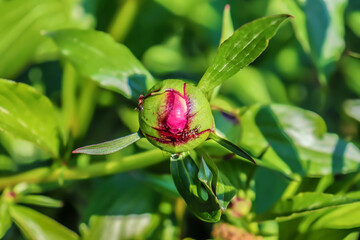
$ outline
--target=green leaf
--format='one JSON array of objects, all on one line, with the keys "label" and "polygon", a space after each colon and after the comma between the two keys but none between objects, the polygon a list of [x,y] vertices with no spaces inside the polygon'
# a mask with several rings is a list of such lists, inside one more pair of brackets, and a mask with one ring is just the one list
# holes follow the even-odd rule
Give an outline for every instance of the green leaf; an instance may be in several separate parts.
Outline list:
[{"label": "green leaf", "polygon": [[222,26],[222,30],[220,44],[222,43],[231,36],[234,32],[233,22],[232,22],[230,10],[230,6],[231,5],[227,4],[224,9],[223,13]]},{"label": "green leaf", "polygon": [[216,128],[216,133],[227,138],[227,139],[236,144],[239,143],[241,137],[241,133],[242,127],[240,123],[240,119],[235,111],[226,111],[220,108],[221,107],[215,107],[214,109],[214,105],[212,102],[211,104],[213,108],[212,111],[215,124]]},{"label": "green leaf", "polygon": [[329,174],[350,173],[358,170],[360,166],[360,151],[356,146],[339,138],[336,134],[331,134],[326,132],[326,126],[324,120],[315,113],[291,106],[273,104],[269,106],[255,105],[247,109],[242,118],[242,122],[246,128],[243,128],[241,145],[256,155],[265,150],[261,158],[263,163],[270,163],[278,169],[281,169],[284,174],[289,175],[296,173],[305,176],[321,176]]},{"label": "green leaf", "polygon": [[347,54],[352,57],[358,59],[360,59],[360,53],[352,52],[353,51],[348,51]]},{"label": "green leaf", "polygon": [[227,160],[223,160],[216,163],[218,167],[220,172],[226,173],[226,176],[234,187],[237,189],[248,190],[250,186],[250,183],[258,166],[250,163],[249,162],[232,160],[228,161]]},{"label": "green leaf", "polygon": [[310,54],[318,70],[321,82],[326,80],[326,79],[336,66],[335,64],[340,58],[345,46],[344,36],[345,30],[344,17],[344,13],[347,2],[346,0],[338,0],[326,1],[322,0],[302,1],[285,0],[285,5],[290,13],[294,16],[294,21],[296,33],[296,36],[306,52]]},{"label": "green leaf", "polygon": [[226,96],[234,101],[240,105],[249,105],[257,103],[262,103],[267,104],[272,102],[279,103],[288,103],[287,94],[285,87],[283,83],[276,75],[271,72],[264,69],[257,68],[250,66],[243,69],[236,74],[221,85],[220,93]]},{"label": "green leaf", "polygon": [[20,0],[10,1],[2,1],[0,3],[0,14],[1,18],[0,25],[0,34],[2,37],[0,40],[0,55],[1,59],[0,66],[0,77],[13,78],[32,61],[42,61],[52,59],[56,56],[56,46],[48,39],[39,33],[44,30],[55,30],[63,28],[77,27],[78,28],[90,26],[90,20],[83,12],[81,7],[76,0],[63,1],[51,0],[44,1],[42,0],[28,0],[24,2]]},{"label": "green leaf", "polygon": [[10,227],[11,227],[12,223],[10,215],[8,209],[8,204],[6,203],[2,200],[0,200],[0,239],[2,239],[7,232]]},{"label": "green leaf", "polygon": [[256,164],[255,160],[245,151],[239,147],[229,141],[225,139],[221,138],[214,133],[211,133],[209,137],[211,139],[215,141],[221,145],[239,156],[252,162],[255,164]]},{"label": "green leaf", "polygon": [[4,171],[2,170],[8,171],[12,171],[16,170],[16,165],[12,159],[8,156],[4,154],[0,154],[0,171]]},{"label": "green leaf", "polygon": [[311,213],[318,210],[322,210],[326,208],[352,203],[359,200],[352,199],[345,196],[322,193],[309,192],[307,193],[301,193],[291,198],[284,199],[279,201],[269,210],[265,213],[257,216],[256,219],[258,221],[263,221],[275,219],[290,219],[298,217],[307,214]]},{"label": "green leaf", "polygon": [[9,210],[10,210],[10,214],[13,220],[20,229],[22,233],[26,236],[26,238],[35,240],[42,239],[54,239],[52,240],[63,239],[74,240],[79,239],[78,235],[72,231],[50,218],[30,208],[16,205],[12,205]]},{"label": "green leaf", "polygon": [[[203,182],[206,187],[213,192],[217,200],[222,211],[225,211],[228,205],[235,195],[236,194],[236,190],[234,186],[224,174],[219,170],[217,166],[212,159],[203,149],[199,149],[198,152],[201,153],[201,157],[200,168],[198,176],[199,180]],[[228,172],[225,173],[228,174]]]},{"label": "green leaf", "polygon": [[204,93],[210,93],[215,87],[235,74],[242,68],[254,61],[266,48],[270,39],[275,35],[281,23],[290,17],[289,15],[273,15],[275,16],[264,17],[251,22],[242,26],[229,38],[220,46],[216,56],[212,64],[210,65],[200,81],[198,85]]},{"label": "green leaf", "polygon": [[348,100],[343,103],[343,107],[346,114],[351,117],[360,122],[360,99],[357,99],[353,100]]},{"label": "green leaf", "polygon": [[172,13],[176,15],[190,20],[195,23],[211,29],[216,29],[219,25],[220,18],[218,13],[212,4],[207,0],[200,0],[196,1],[188,0],[175,1],[161,0],[155,0],[155,2],[159,4],[166,9]]},{"label": "green leaf", "polygon": [[49,153],[43,151],[37,147],[34,143],[21,139],[16,136],[4,132],[0,132],[0,144],[6,151],[9,155],[14,166],[33,163],[33,162],[43,160],[47,160],[51,157]]},{"label": "green leaf", "polygon": [[180,155],[171,155],[171,171],[175,185],[191,210],[199,219],[209,222],[216,222],[220,220],[221,214],[226,208],[236,193],[235,189],[227,178],[220,172],[218,170],[214,162],[206,155],[202,156],[198,167],[192,158],[184,153]]},{"label": "green leaf", "polygon": [[159,215],[157,213],[161,197],[158,192],[154,191],[143,182],[138,180],[139,173],[135,172],[135,177],[127,173],[114,175],[101,181],[94,181],[94,188],[91,188],[90,194],[86,193],[89,199],[89,204],[84,208],[85,212],[83,221],[88,223],[89,228],[84,233],[82,237],[87,240],[94,239],[147,239],[149,236],[160,223]]},{"label": "green leaf", "polygon": [[185,154],[178,155],[172,155],[170,165],[171,163],[171,171],[175,185],[187,204],[190,210],[200,219],[207,222],[216,222],[220,220],[221,214],[221,209],[214,194],[212,190],[209,186],[204,186],[198,177],[199,172],[199,168],[191,157]]},{"label": "green leaf", "polygon": [[57,157],[59,153],[59,133],[59,125],[55,111],[53,106],[47,97],[43,96],[34,89],[28,85],[7,80],[0,79],[0,130],[8,133],[14,136],[28,141],[33,143],[40,148],[50,153],[53,157]]},{"label": "green leaf", "polygon": [[135,214],[120,216],[99,216],[95,215],[90,218],[89,226],[82,239],[87,240],[109,239],[110,240],[145,239],[151,234],[158,225],[160,220],[159,216],[152,214],[146,213],[144,214]]},{"label": "green leaf", "polygon": [[319,219],[312,225],[312,229],[330,228],[337,229],[344,229],[359,228],[360,226],[360,202],[356,202],[356,203],[347,204],[343,206],[333,209],[319,217]]},{"label": "green leaf", "polygon": [[63,56],[73,64],[76,69],[84,76],[88,77],[99,83],[104,88],[115,91],[130,99],[136,101],[141,94],[145,94],[156,82],[151,75],[144,67],[141,63],[131,52],[127,47],[114,41],[109,35],[102,32],[91,30],[78,30],[72,29],[70,30],[62,30],[48,34],[54,41],[59,48]]},{"label": "green leaf", "polygon": [[236,190],[229,180],[228,179],[223,172],[219,171],[218,174],[218,176],[216,184],[216,196],[222,211],[225,211],[230,202],[234,197],[236,194]]},{"label": "green leaf", "polygon": [[[289,180],[280,174],[281,170],[277,170],[280,172],[275,172],[273,168],[271,172],[271,170],[267,168],[260,168],[256,169],[254,180],[255,184],[255,198],[254,207],[255,213],[259,214],[266,211],[276,203],[282,196],[284,192],[289,184]],[[258,161],[259,164],[262,161]]]},{"label": "green leaf", "polygon": [[[211,191],[213,190],[212,187],[213,178],[214,176],[212,172],[208,166],[203,158],[203,156],[200,163],[200,165],[198,175],[199,180],[203,182],[206,187]],[[217,177],[216,175],[215,177]]]},{"label": "green leaf", "polygon": [[53,207],[58,208],[63,206],[62,202],[46,196],[38,195],[20,195],[19,197],[18,195],[17,201],[18,203],[35,205],[40,206],[49,207]]},{"label": "green leaf", "polygon": [[140,134],[138,132],[117,139],[97,144],[90,145],[79,148],[73,151],[72,153],[82,153],[92,155],[103,155],[112,153],[120,150],[137,141],[141,138]]},{"label": "green leaf", "polygon": [[318,215],[322,212],[316,212],[302,218],[298,218],[292,219],[288,221],[279,221],[279,240],[297,239],[298,240],[317,240],[321,239],[334,240],[344,239],[349,240],[351,239],[344,238],[350,233],[357,230],[355,229],[332,229],[326,228],[314,230],[313,231],[311,227],[314,221],[316,221],[316,216],[313,219],[313,215]]},{"label": "green leaf", "polygon": [[360,80],[359,82],[358,77],[360,74],[360,61],[351,57],[347,57],[345,56],[341,62],[340,60],[341,65],[342,75],[347,86],[352,92],[356,93],[359,98],[360,96]]},{"label": "green leaf", "polygon": [[132,177],[133,176],[138,180],[152,188],[158,192],[162,194],[165,194],[171,197],[176,198],[180,197],[180,196],[175,186],[171,175],[169,174],[164,174],[160,175],[148,173],[143,173],[139,174],[133,173]]}]

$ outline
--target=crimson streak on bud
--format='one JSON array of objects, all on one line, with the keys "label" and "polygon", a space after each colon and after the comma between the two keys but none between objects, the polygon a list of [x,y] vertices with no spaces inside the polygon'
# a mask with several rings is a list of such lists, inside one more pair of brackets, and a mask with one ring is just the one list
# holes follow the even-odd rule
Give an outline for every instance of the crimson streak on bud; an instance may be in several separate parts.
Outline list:
[{"label": "crimson streak on bud", "polygon": [[139,116],[140,128],[143,133],[152,144],[168,152],[179,152],[191,150],[207,139],[213,127],[213,119],[209,103],[203,93],[192,84],[179,80],[166,80],[154,86],[146,96],[140,96],[139,101]]}]

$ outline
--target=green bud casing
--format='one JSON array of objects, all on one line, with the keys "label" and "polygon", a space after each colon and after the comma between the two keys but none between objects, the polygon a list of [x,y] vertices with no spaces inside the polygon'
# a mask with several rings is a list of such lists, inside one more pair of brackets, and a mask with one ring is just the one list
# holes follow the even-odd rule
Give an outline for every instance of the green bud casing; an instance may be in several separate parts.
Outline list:
[{"label": "green bud casing", "polygon": [[146,96],[140,96],[139,101],[139,117],[140,129],[144,136],[154,145],[165,151],[173,153],[188,151],[193,149],[203,142],[208,138],[210,133],[214,131],[214,127],[213,118],[209,102],[202,91],[193,84],[181,80],[169,79],[156,84],[152,89],[150,89]]}]

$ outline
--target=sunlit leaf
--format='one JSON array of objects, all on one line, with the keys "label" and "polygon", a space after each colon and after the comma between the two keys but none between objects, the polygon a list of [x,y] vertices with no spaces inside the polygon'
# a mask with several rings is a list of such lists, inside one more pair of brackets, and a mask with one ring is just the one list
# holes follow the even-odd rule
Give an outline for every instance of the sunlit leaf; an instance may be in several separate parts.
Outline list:
[{"label": "sunlit leaf", "polygon": [[312,225],[312,229],[330,228],[337,229],[344,229],[359,228],[360,226],[360,202],[356,202],[356,203],[347,204],[338,208],[334,209],[333,209],[319,217],[319,219]]},{"label": "sunlit leaf", "polygon": [[256,217],[257,220],[263,221],[268,220],[280,218],[292,219],[302,215],[314,212],[314,211],[345,204],[352,203],[358,201],[358,200],[339,195],[326,194],[324,193],[309,192],[307,193],[301,193],[291,198],[286,199],[278,201],[272,208],[265,213]]},{"label": "sunlit leaf", "polygon": [[232,36],[222,43],[212,64],[210,65],[200,81],[198,85],[205,93],[209,93],[217,86],[239,71],[239,70],[252,62],[266,49],[268,42],[276,33],[281,23],[290,17],[289,15],[273,15],[275,16],[264,17],[244,25],[237,30],[235,32]]},{"label": "sunlit leaf", "polygon": [[[320,239],[335,240],[343,239],[350,240],[357,240],[357,238],[346,238],[350,233],[356,231],[356,229],[334,229],[326,228],[316,229],[312,230],[312,225],[316,220],[318,216],[325,213],[321,212],[315,212],[304,217],[297,218],[286,221],[279,221],[279,240],[297,239],[300,240],[316,240]],[[309,226],[305,232],[301,227],[301,226]]]},{"label": "sunlit leaf", "polygon": [[138,132],[117,139],[101,143],[82,147],[75,150],[71,153],[82,153],[92,155],[103,155],[112,153],[120,150],[137,141],[141,138],[140,134]]},{"label": "sunlit leaf", "polygon": [[219,15],[211,4],[206,0],[200,0],[196,1],[188,0],[175,1],[159,0],[154,1],[159,4],[165,8],[169,11],[176,15],[181,16],[190,20],[205,27],[211,28],[213,29],[217,27],[220,20]]},{"label": "sunlit leaf", "polygon": [[2,239],[10,227],[11,227],[12,223],[10,215],[8,209],[8,204],[1,200],[0,201],[0,238]]},{"label": "sunlit leaf", "polygon": [[48,160],[51,155],[48,153],[43,151],[37,147],[34,143],[21,139],[16,136],[9,134],[5,132],[0,132],[0,143],[9,155],[14,166],[24,164],[29,164],[41,160]]},{"label": "sunlit leaf", "polygon": [[336,134],[331,134],[326,132],[326,125],[322,118],[315,113],[294,107],[283,105],[272,105],[268,106],[256,105],[248,109],[242,117],[242,122],[246,128],[243,128],[241,145],[256,155],[268,148],[265,152],[262,157],[263,162],[268,162],[274,165],[284,173],[288,175],[295,173],[305,176],[319,176],[329,174],[347,173],[357,171],[360,166],[360,151],[356,146],[339,138]]},{"label": "sunlit leaf", "polygon": [[62,202],[46,196],[38,195],[25,195],[21,196],[21,194],[17,199],[17,201],[18,203],[34,205],[46,207],[54,207],[59,208],[57,207],[62,207]]},{"label": "sunlit leaf", "polygon": [[345,30],[344,25],[344,11],[347,4],[347,0],[338,0],[326,1],[322,0],[300,1],[286,0],[285,3],[290,14],[294,15],[294,25],[296,32],[296,36],[306,52],[310,54],[318,70],[320,77],[320,81],[326,81],[326,79],[335,68],[335,64],[340,58],[345,46],[344,35]]},{"label": "sunlit leaf", "polygon": [[87,240],[94,240],[103,239],[114,240],[141,239],[145,239],[152,233],[159,223],[159,216],[152,214],[148,214],[138,214],[111,216],[99,216],[95,215],[90,218],[89,228],[84,235],[82,239]]},{"label": "sunlit leaf", "polygon": [[12,205],[10,208],[10,214],[13,220],[20,229],[23,234],[29,239],[37,240],[42,239],[55,239],[53,240],[62,239],[75,240],[79,238],[77,234],[60,224],[54,220],[30,208],[16,205]]},{"label": "sunlit leaf", "polygon": [[102,32],[91,30],[78,30],[73,29],[69,30],[62,30],[46,34],[52,38],[60,50],[63,56],[71,62],[74,66],[82,75],[90,78],[99,83],[103,87],[115,91],[132,100],[137,100],[140,94],[145,94],[155,83],[155,81],[149,72],[145,69],[141,63],[131,52],[127,47],[114,41],[110,36]]},{"label": "sunlit leaf", "polygon": [[33,143],[42,149],[57,157],[59,149],[59,125],[55,111],[49,99],[39,93],[34,89],[28,85],[7,80],[0,79],[0,130],[19,138],[26,140]]},{"label": "sunlit leaf", "polygon": [[147,183],[140,180],[141,173],[136,171],[134,176],[127,173],[115,175],[96,183],[89,195],[89,203],[85,210],[84,219],[88,226],[82,233],[82,237],[87,240],[94,239],[144,239],[148,238],[160,223],[160,219],[157,210],[161,198],[158,192],[153,191],[151,187],[147,185]]},{"label": "sunlit leaf", "polygon": [[[28,0],[25,2],[20,0],[6,1],[1,0],[0,3],[0,14],[1,18],[0,25],[0,34],[2,37],[0,40],[0,77],[12,78],[18,74],[25,67],[32,61],[42,61],[56,57],[56,48],[52,42],[45,37],[41,35],[41,31],[46,30],[54,30],[72,27],[83,28],[90,25],[89,18],[83,13],[82,9],[77,0],[64,1],[50,0]],[[74,10],[77,10],[75,14]]]},{"label": "sunlit leaf", "polygon": [[221,85],[220,93],[226,96],[234,101],[240,105],[248,105],[258,103],[288,103],[287,94],[285,87],[282,81],[274,74],[264,69],[257,68],[250,66],[243,69],[230,78]]},{"label": "sunlit leaf", "polygon": [[360,99],[357,99],[353,100],[348,100],[344,102],[343,106],[345,113],[356,120],[360,122]]}]

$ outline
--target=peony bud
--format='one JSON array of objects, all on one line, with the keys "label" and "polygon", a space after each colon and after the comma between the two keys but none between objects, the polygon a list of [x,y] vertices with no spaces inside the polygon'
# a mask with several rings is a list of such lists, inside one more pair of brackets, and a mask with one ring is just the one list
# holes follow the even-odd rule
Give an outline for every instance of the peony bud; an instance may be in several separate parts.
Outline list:
[{"label": "peony bud", "polygon": [[174,153],[192,150],[207,139],[214,128],[213,119],[209,102],[201,90],[200,90],[193,84],[185,82],[181,80],[165,80],[152,87],[146,96],[140,96],[138,104],[140,129],[143,135],[154,145],[166,151]]}]

